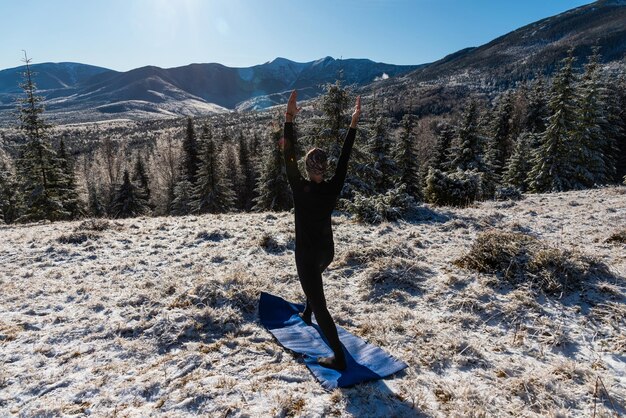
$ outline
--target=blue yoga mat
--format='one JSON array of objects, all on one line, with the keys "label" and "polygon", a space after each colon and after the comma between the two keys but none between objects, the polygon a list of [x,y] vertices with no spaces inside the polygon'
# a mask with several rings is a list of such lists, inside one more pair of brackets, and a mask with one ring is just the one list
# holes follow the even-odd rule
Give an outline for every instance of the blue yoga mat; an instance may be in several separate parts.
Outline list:
[{"label": "blue yoga mat", "polygon": [[317,362],[318,356],[329,356],[333,353],[322,336],[319,328],[315,322],[309,327],[297,314],[304,309],[303,305],[290,303],[279,297],[263,292],[262,291],[259,304],[259,314],[261,323],[272,333],[281,345],[288,349],[305,356],[305,364],[326,390],[330,390],[340,387],[350,386],[363,382],[383,378],[399,371],[407,367],[405,363],[394,358],[381,349],[368,343],[337,325],[338,335],[343,346],[347,362],[346,370],[338,371],[320,366]]}]

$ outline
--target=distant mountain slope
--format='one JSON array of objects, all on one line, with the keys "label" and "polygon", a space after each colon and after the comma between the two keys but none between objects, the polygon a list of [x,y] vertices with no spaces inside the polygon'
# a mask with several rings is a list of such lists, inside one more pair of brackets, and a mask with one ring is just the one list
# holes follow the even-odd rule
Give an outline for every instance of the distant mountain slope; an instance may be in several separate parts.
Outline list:
[{"label": "distant mountain slope", "polygon": [[594,46],[599,46],[602,62],[613,67],[626,66],[626,0],[603,0],[570,10],[525,26],[502,36],[482,46],[465,48],[407,74],[364,87],[360,94],[386,99],[397,116],[407,111],[419,116],[446,114],[461,108],[468,97],[493,97],[502,90],[513,86],[520,81],[534,78],[540,75],[550,76],[559,66],[562,59],[568,55],[568,51],[573,47],[578,69],[585,64]]},{"label": "distant mountain slope", "polygon": [[[37,80],[40,93],[47,98],[46,109],[61,118],[88,119],[106,118],[114,114],[124,117],[151,117],[196,114],[233,109],[256,109],[270,106],[287,91],[297,88],[306,92],[302,97],[314,97],[323,91],[321,84],[335,81],[340,76],[345,83],[361,86],[380,78],[391,77],[414,70],[420,66],[400,66],[375,62],[365,59],[338,60],[328,57],[307,63],[297,63],[281,57],[261,65],[244,68],[231,68],[217,63],[195,64],[167,69],[151,66],[142,67],[125,72],[119,72],[87,66],[77,67],[72,73],[66,64],[45,64],[32,66],[38,74]],[[19,70],[3,70],[4,78],[0,83],[0,117],[13,107],[20,79]]]},{"label": "distant mountain slope", "polygon": [[[85,64],[66,62],[60,63],[44,63],[31,65],[31,69],[35,74],[35,78],[38,89],[42,90],[63,89],[75,87],[81,83],[97,74],[110,73],[115,73],[114,71],[104,68]],[[21,66],[4,70],[0,70],[0,94],[5,94],[18,93],[21,91],[18,85],[22,78],[22,74],[26,66]]]},{"label": "distant mountain slope", "polygon": [[416,81],[441,80],[466,75],[470,77],[479,76],[488,76],[497,83],[515,81],[539,73],[551,73],[567,54],[569,49],[573,47],[579,64],[585,61],[594,45],[598,45],[604,62],[622,60],[626,55],[626,0],[602,0],[588,5],[582,6],[528,25],[507,34],[479,47],[464,49],[411,73],[408,77]]}]

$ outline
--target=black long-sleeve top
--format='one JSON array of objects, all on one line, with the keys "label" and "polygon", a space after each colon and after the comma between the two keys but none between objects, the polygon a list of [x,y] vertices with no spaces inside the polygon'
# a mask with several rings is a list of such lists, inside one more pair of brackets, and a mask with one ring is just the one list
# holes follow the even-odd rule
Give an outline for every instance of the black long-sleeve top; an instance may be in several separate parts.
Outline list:
[{"label": "black long-sleeve top", "polygon": [[333,241],[331,225],[331,215],[339,195],[343,187],[347,172],[349,159],[356,134],[356,129],[350,127],[345,138],[334,176],[330,179],[318,183],[305,179],[301,174],[298,168],[295,152],[296,139],[294,134],[293,123],[287,122],[284,125],[284,156],[288,180],[292,190],[295,209],[296,253],[304,249],[314,249],[322,245],[333,245]]}]

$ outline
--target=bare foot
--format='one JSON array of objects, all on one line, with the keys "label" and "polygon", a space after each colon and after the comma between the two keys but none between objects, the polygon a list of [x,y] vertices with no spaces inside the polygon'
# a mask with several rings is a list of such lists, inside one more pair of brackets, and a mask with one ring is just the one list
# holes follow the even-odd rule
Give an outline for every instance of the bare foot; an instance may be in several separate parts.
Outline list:
[{"label": "bare foot", "polygon": [[336,355],[329,357],[318,357],[317,361],[320,366],[324,367],[329,368],[337,370],[345,370],[346,364],[345,358],[337,359]]}]

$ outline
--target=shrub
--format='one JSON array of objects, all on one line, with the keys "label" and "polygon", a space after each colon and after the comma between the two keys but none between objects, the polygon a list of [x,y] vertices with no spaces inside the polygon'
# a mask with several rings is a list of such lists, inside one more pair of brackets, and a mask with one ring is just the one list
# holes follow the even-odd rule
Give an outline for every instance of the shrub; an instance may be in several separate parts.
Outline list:
[{"label": "shrub", "polygon": [[342,199],[341,204],[346,211],[354,215],[357,221],[370,224],[377,224],[384,221],[392,221],[400,219],[414,204],[414,200],[410,195],[405,192],[407,186],[404,184],[389,190],[384,194],[379,194],[367,196],[355,190],[353,200]]},{"label": "shrub", "polygon": [[498,201],[513,200],[521,200],[523,197],[522,192],[519,188],[510,186],[501,186],[496,188],[494,199]]},{"label": "shrub", "polygon": [[424,190],[424,197],[426,201],[436,205],[447,206],[455,206],[464,207],[481,198],[482,192],[482,179],[480,174],[475,171],[456,171],[452,173],[445,173],[437,169],[430,168],[426,180],[426,186]]}]

